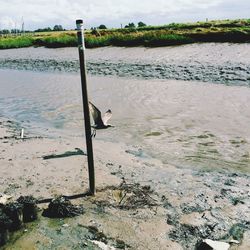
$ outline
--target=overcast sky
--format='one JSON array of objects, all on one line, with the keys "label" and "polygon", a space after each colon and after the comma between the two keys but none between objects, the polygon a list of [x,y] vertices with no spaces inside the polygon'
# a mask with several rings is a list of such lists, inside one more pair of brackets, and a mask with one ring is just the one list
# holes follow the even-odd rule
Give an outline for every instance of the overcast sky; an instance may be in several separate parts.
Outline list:
[{"label": "overcast sky", "polygon": [[56,24],[60,24],[65,28],[75,28],[75,20],[79,18],[84,19],[87,28],[98,26],[103,23],[108,27],[120,27],[121,24],[125,25],[129,22],[138,23],[140,20],[149,25],[165,24],[175,22],[204,21],[207,17],[209,20],[217,19],[250,18],[250,0],[159,0],[78,0],[0,0],[0,29],[9,28],[21,28],[22,19],[25,25],[25,30],[33,30],[39,28],[52,27]]}]

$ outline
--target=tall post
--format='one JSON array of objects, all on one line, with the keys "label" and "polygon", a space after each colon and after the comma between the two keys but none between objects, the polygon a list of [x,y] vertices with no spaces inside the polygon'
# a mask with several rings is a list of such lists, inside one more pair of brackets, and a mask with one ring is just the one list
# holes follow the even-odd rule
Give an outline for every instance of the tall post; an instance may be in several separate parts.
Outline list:
[{"label": "tall post", "polygon": [[87,156],[88,161],[89,183],[89,190],[92,195],[96,194],[95,193],[95,173],[94,169],[93,148],[92,143],[91,128],[90,119],[89,106],[87,88],[86,68],[85,57],[85,50],[84,35],[83,24],[83,20],[76,20],[77,33],[78,41],[78,46],[80,65],[81,82],[82,90],[83,111],[84,111],[85,133],[86,138]]}]

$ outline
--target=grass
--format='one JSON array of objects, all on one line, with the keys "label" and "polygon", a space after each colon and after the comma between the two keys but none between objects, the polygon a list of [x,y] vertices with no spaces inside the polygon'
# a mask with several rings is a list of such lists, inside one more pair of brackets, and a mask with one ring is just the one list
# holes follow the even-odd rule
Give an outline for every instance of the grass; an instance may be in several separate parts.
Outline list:
[{"label": "grass", "polygon": [[[94,33],[89,30],[85,31],[85,44],[87,48],[91,48],[107,46],[144,46],[151,47],[177,45],[199,42],[219,42],[248,43],[250,42],[250,19],[242,19],[240,20],[219,20],[207,22],[185,23],[173,23],[168,25],[158,26],[147,26],[139,28],[121,29],[110,29],[100,30]],[[35,33],[31,36],[0,38],[0,49],[14,48],[32,46],[44,46],[50,48],[68,47],[77,46],[77,42],[76,31],[65,31],[61,32],[39,32]]]},{"label": "grass", "polygon": [[86,36],[85,41],[85,46],[88,48],[102,47],[112,45],[111,38],[109,35],[105,35],[103,36],[96,37],[94,36]]},{"label": "grass", "polygon": [[30,37],[8,37],[6,38],[1,38],[0,41],[0,49],[20,48],[21,47],[28,47],[33,45],[33,39]]},{"label": "grass", "polygon": [[73,47],[77,46],[77,40],[75,35],[63,34],[61,34],[57,36],[50,36],[42,38],[38,38],[34,39],[33,44],[36,46],[44,46],[48,48],[52,48],[69,47]]}]

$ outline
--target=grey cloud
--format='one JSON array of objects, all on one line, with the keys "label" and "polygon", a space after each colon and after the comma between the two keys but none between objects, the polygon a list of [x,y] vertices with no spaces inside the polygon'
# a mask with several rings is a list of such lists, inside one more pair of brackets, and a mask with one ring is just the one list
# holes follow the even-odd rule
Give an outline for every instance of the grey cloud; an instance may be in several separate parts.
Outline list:
[{"label": "grey cloud", "polygon": [[8,0],[10,1],[0,0],[0,28],[7,25],[11,26],[15,23],[19,23],[23,15],[25,23],[27,29],[33,29],[60,24],[67,28],[74,28],[74,20],[81,17],[85,19],[88,27],[95,26],[101,23],[107,24],[110,27],[119,27],[121,23],[144,21],[149,24],[160,24],[172,22],[193,21],[208,18],[222,18],[226,17],[230,18],[245,16],[250,7],[250,2],[241,0],[236,1],[228,0],[212,0],[208,1],[200,0],[147,0],[141,1],[137,0],[107,0],[103,1],[97,0],[76,0],[72,1],[68,0],[39,0],[35,1],[27,0]]}]

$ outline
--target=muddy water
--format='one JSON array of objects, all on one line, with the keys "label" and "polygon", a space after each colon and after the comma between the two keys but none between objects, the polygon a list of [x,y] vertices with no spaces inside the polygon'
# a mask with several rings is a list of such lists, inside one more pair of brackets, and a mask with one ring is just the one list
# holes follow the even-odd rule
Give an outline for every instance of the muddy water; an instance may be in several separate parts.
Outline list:
[{"label": "muddy water", "polygon": [[[248,103],[250,102],[250,69],[250,45],[212,44],[198,44],[176,47],[151,49],[139,48],[104,48],[93,50],[87,50],[88,65],[90,74],[89,81],[90,98],[103,112],[111,107],[113,114],[112,123],[115,127],[108,130],[98,131],[96,140],[111,141],[117,143],[125,141],[132,149],[127,152],[140,157],[155,157],[167,163],[174,164],[181,167],[190,167],[212,169],[228,168],[249,171],[250,161],[250,115]],[[0,52],[0,95],[1,115],[15,119],[34,133],[49,136],[81,136],[83,129],[80,89],[80,81],[77,62],[77,50],[73,48],[60,49],[28,48],[29,49],[8,50]],[[168,66],[173,71],[169,76]],[[196,78],[200,81],[191,81]],[[175,80],[184,79],[189,81]]]}]

